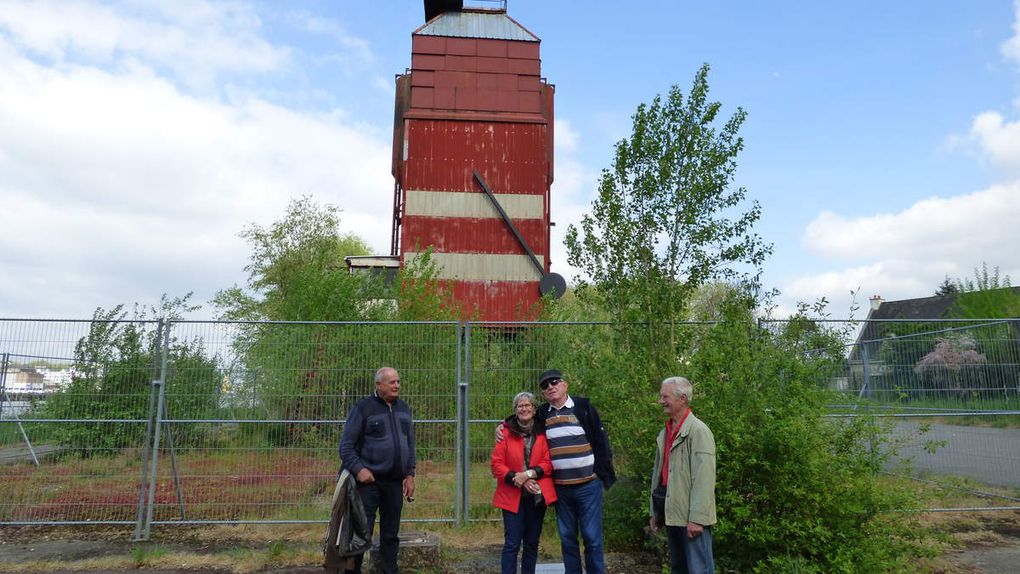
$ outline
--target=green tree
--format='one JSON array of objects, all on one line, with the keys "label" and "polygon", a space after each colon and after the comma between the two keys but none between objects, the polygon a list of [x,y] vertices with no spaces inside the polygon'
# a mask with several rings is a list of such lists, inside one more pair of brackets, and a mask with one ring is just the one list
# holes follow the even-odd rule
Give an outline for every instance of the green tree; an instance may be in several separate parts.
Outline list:
[{"label": "green tree", "polygon": [[994,267],[990,273],[987,263],[982,263],[981,269],[974,268],[974,279],[958,279],[955,284],[958,292],[954,305],[949,311],[950,317],[979,319],[1020,317],[1020,292],[1012,287],[1009,275],[1002,275],[998,266]]},{"label": "green tree", "polygon": [[717,442],[718,465],[717,496],[720,519],[714,534],[720,563],[741,572],[872,572],[903,571],[920,550],[911,540],[917,525],[912,517],[888,515],[893,510],[917,503],[911,490],[883,481],[879,474],[892,450],[883,446],[885,431],[872,419],[861,417],[844,420],[826,417],[833,395],[817,381],[831,374],[833,352],[841,346],[845,336],[802,311],[788,328],[772,332],[758,327],[747,299],[733,299],[724,306],[723,320],[713,326],[685,371],[697,387],[693,408],[711,427]]},{"label": "green tree", "polygon": [[[367,343],[365,338],[401,340],[400,326],[326,325],[311,322],[373,322],[399,320],[434,320],[455,317],[455,307],[448,304],[445,291],[427,250],[389,284],[379,275],[349,272],[344,257],[369,253],[365,241],[341,229],[340,209],[335,205],[321,204],[306,196],[291,202],[282,218],[268,226],[253,224],[240,233],[252,247],[246,287],[235,286],[218,293],[213,302],[222,319],[258,321],[239,325],[234,345],[238,359],[232,383],[233,395],[256,398],[244,403],[269,417],[293,422],[270,430],[272,442],[309,442],[332,436],[336,429],[329,426],[296,422],[335,419],[347,411],[349,399],[359,394],[371,375],[364,366],[398,360],[396,345],[391,345],[388,359],[377,358],[378,348]],[[309,322],[282,324],[261,321]]]},{"label": "green tree", "polygon": [[771,248],[752,230],[762,211],[755,200],[742,212],[747,189],[732,187],[738,154],[745,146],[738,132],[747,115],[740,107],[728,120],[721,121],[721,102],[709,102],[708,64],[700,68],[686,97],[678,86],[673,86],[666,97],[656,96],[650,105],[641,104],[633,116],[632,136],[617,143],[612,168],[603,170],[591,212],[583,217],[580,228],[569,226],[566,237],[569,262],[584,273],[578,283],[580,296],[598,298],[621,325],[655,321],[670,327],[666,338],[647,327],[643,336],[631,333],[629,342],[652,346],[656,359],[655,370],[671,362],[670,356],[679,341],[675,323],[682,319],[689,296],[703,284],[714,279],[738,280],[756,277]]},{"label": "green tree", "polygon": [[946,275],[944,279],[935,292],[935,296],[942,296],[953,295],[960,292],[959,286]]},{"label": "green tree", "polygon": [[[104,422],[70,422],[55,427],[55,439],[84,456],[117,453],[121,448],[141,447],[149,413],[150,382],[159,375],[162,364],[162,353],[166,353],[165,406],[168,418],[194,419],[211,417],[217,408],[223,375],[216,358],[208,356],[202,339],[182,340],[171,334],[167,341],[154,318],[173,320],[199,308],[188,304],[191,293],[181,298],[170,298],[164,295],[159,306],[143,309],[136,304],[130,318],[122,304],[108,310],[97,308],[86,334],[75,345],[72,382],[40,406],[41,416],[48,418],[83,420],[138,420],[142,423]],[[202,430],[195,425],[171,428],[176,446],[194,445],[200,438]]]},{"label": "green tree", "polygon": [[235,286],[218,293],[213,301],[221,319],[236,320],[283,320],[336,321],[365,319],[377,310],[363,308],[360,303],[375,296],[374,290],[377,286],[370,277],[348,273],[344,256],[369,254],[369,248],[363,240],[353,234],[340,232],[340,209],[332,204],[320,205],[307,195],[290,203],[283,218],[267,227],[252,223],[240,233],[252,248],[250,260],[245,269],[248,273],[247,289]]},{"label": "green tree", "polygon": [[[982,263],[981,268],[974,268],[974,279],[960,279],[955,282],[959,292],[947,314],[950,318],[973,319],[978,323],[967,334],[976,342],[976,351],[987,357],[987,365],[972,367],[968,370],[971,380],[983,380],[986,387],[998,390],[990,394],[1009,397],[1009,388],[1013,387],[1020,372],[1017,362],[1020,352],[1020,289],[1013,287],[1009,275],[1002,274],[998,265],[990,270],[987,263]],[[1008,319],[1012,320],[989,324],[988,319]]]}]

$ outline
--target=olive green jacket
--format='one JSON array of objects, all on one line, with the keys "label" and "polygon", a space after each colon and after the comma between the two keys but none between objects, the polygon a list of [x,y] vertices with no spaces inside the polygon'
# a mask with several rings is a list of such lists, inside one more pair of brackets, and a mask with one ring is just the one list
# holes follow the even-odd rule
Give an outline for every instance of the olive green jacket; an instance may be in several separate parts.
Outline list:
[{"label": "olive green jacket", "polygon": [[[671,447],[665,508],[665,523],[669,526],[687,526],[689,521],[705,526],[711,526],[717,522],[715,495],[716,467],[716,449],[713,434],[706,424],[691,413],[686,419]],[[657,448],[651,483],[651,491],[659,484],[663,458],[666,432],[664,427],[657,437]]]}]

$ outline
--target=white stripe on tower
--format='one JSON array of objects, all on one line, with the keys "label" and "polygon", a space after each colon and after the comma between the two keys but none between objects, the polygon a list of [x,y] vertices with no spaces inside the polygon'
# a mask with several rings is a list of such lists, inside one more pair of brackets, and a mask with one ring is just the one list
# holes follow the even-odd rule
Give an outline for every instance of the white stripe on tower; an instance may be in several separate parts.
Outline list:
[{"label": "white stripe on tower", "polygon": [[[432,253],[431,259],[439,270],[439,279],[454,279],[462,281],[537,281],[542,277],[527,255],[505,254],[444,253]],[[415,252],[405,252],[405,267],[421,254]],[[544,265],[543,255],[536,255],[540,264]]]},{"label": "white stripe on tower", "polygon": [[[482,192],[460,192],[411,190],[406,193],[406,201],[404,209],[405,216],[488,218],[496,218],[500,217],[487,196]],[[514,221],[524,219],[541,219],[544,215],[544,199],[543,195],[496,193],[495,197],[508,215]]]}]

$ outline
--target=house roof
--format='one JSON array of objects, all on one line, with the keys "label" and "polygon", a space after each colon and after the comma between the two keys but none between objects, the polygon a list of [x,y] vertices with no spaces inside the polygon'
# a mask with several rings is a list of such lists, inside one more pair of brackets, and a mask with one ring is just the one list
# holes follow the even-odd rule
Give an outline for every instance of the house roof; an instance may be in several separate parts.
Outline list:
[{"label": "house roof", "polygon": [[[871,309],[864,321],[864,326],[859,335],[850,356],[851,360],[859,359],[862,345],[868,345],[868,356],[877,358],[883,332],[882,321],[905,320],[914,320],[918,321],[944,319],[955,303],[959,293],[944,295],[937,295],[928,297],[891,301],[883,301],[877,309]],[[1020,296],[1020,287],[1007,287]]]},{"label": "house roof", "polygon": [[910,299],[895,301],[884,301],[877,310],[870,310],[867,319],[934,319],[943,318],[944,314],[952,307],[956,300],[956,294]]}]

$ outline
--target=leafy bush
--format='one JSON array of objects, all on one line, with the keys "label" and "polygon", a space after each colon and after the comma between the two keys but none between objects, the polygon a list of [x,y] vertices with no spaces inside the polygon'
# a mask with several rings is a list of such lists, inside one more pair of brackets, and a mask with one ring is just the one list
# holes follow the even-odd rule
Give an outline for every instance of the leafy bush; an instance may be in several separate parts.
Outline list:
[{"label": "leafy bush", "polygon": [[[216,410],[223,376],[214,359],[207,357],[200,340],[182,341],[171,337],[167,346],[163,348],[163,334],[154,321],[128,320],[120,305],[111,310],[96,309],[88,334],[76,342],[72,380],[69,385],[38,406],[34,417],[71,420],[53,427],[53,438],[81,455],[114,454],[121,448],[141,447],[150,413],[151,383],[159,374],[162,363],[161,351],[166,353],[167,372],[165,398],[166,418],[206,418]],[[184,446],[196,443],[201,432],[195,424],[173,428],[175,445]],[[164,307],[184,304],[187,297],[170,302],[164,299]],[[82,421],[139,421],[135,422],[86,422]]]},{"label": "leafy bush", "polygon": [[670,372],[654,372],[644,354],[649,351],[626,340],[622,330],[607,338],[583,337],[558,347],[557,362],[567,371],[572,394],[589,395],[601,412],[610,435],[621,483],[606,497],[605,538],[613,549],[637,549],[643,545],[655,438],[665,420],[656,400],[659,382],[667,375],[682,374],[695,382],[694,412],[712,428],[717,444],[717,498],[719,521],[714,531],[718,564],[744,572],[882,572],[899,570],[921,547],[913,542],[922,533],[912,518],[889,512],[918,504],[912,491],[885,483],[878,472],[891,450],[885,447],[886,428],[869,418],[842,419],[825,417],[831,392],[816,383],[840,361],[838,335],[805,323],[773,334],[758,327],[746,297],[735,296],[721,306],[721,321],[713,325],[686,325],[682,339],[694,346],[690,351],[677,350]]}]

